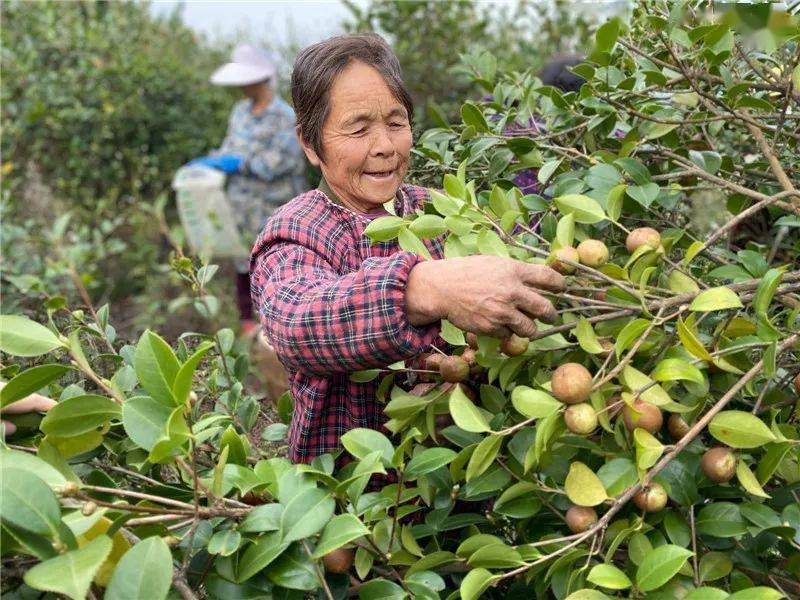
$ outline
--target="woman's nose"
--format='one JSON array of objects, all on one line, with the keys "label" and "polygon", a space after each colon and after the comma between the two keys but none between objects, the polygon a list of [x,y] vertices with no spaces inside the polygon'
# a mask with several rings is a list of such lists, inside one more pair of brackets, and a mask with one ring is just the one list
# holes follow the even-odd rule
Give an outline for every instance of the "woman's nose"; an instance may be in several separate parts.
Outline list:
[{"label": "woman's nose", "polygon": [[373,136],[371,148],[371,154],[375,156],[392,156],[395,152],[394,143],[393,143],[388,126],[382,126],[376,128]]}]

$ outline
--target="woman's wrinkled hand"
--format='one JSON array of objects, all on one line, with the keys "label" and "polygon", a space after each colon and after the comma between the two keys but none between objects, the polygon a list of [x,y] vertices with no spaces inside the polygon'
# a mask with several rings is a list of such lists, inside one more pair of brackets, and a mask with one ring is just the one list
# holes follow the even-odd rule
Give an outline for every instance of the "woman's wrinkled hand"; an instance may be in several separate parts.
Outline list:
[{"label": "woman's wrinkled hand", "polygon": [[542,290],[557,292],[564,290],[565,282],[561,275],[547,266],[494,256],[473,256],[469,257],[420,262],[411,270],[406,289],[406,302],[409,322],[416,327],[445,318],[462,330],[502,338],[515,334],[524,337],[532,337],[536,331],[535,319],[550,323],[556,319],[556,312],[553,304],[538,292]]}]

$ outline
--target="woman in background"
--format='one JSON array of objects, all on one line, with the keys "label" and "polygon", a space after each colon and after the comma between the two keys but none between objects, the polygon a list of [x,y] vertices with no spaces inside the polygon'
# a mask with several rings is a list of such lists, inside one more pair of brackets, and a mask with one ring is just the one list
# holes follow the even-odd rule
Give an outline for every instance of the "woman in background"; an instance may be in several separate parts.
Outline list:
[{"label": "woman in background", "polygon": [[[276,66],[269,53],[262,49],[241,44],[235,49],[229,62],[214,72],[210,79],[213,85],[239,87],[245,97],[235,105],[230,117],[227,134],[220,148],[208,156],[197,159],[191,164],[201,164],[222,171],[228,175],[227,193],[236,217],[238,227],[246,246],[251,246],[267,220],[279,206],[306,190],[304,155],[295,135],[295,115],[293,109],[275,93]],[[248,260],[236,261],[238,306],[243,334],[255,333],[257,327],[253,317]]]}]

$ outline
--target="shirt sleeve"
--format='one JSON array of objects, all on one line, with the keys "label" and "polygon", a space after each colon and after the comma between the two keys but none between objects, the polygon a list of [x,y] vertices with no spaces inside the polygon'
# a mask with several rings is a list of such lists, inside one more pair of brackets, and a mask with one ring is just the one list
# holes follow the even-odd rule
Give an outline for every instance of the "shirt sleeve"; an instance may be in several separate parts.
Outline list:
[{"label": "shirt sleeve", "polygon": [[298,165],[302,163],[303,157],[302,152],[293,130],[283,130],[271,135],[260,143],[256,144],[245,154],[242,170],[242,174],[254,176],[266,182],[270,182],[289,173],[298,171]]},{"label": "shirt sleeve", "polygon": [[411,325],[406,317],[405,290],[410,271],[422,258],[410,252],[400,252],[388,257],[377,257],[366,259],[358,270],[343,276],[338,275],[322,257],[307,247],[297,244],[282,243],[274,245],[254,259],[252,285],[254,300],[258,308],[265,334],[284,364],[291,369],[317,375],[349,372],[384,366],[416,355],[425,350],[436,338],[439,332],[439,323],[418,328]]}]

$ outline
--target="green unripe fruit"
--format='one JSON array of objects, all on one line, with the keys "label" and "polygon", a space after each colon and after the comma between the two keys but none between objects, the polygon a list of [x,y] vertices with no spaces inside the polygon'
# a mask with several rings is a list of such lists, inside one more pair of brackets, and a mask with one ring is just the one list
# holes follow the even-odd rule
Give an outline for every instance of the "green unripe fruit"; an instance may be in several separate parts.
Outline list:
[{"label": "green unripe fruit", "polygon": [[527,349],[528,349],[530,341],[528,338],[524,338],[513,334],[510,337],[502,341],[500,348],[503,353],[510,357],[518,356],[524,354]]},{"label": "green unripe fruit", "polygon": [[566,404],[576,404],[584,402],[589,398],[592,386],[592,377],[589,371],[582,365],[575,363],[567,363],[560,366],[554,371],[551,381],[551,390],[555,398]]},{"label": "green unripe fruit", "polygon": [[595,268],[599,267],[607,262],[609,255],[609,251],[607,247],[602,241],[593,239],[586,239],[577,246],[577,251],[581,263],[587,266]]},{"label": "green unripe fruit", "polygon": [[459,356],[448,356],[443,358],[439,370],[444,381],[452,383],[457,383],[465,380],[469,377],[470,368],[469,364]]},{"label": "green unripe fruit", "polygon": [[595,510],[591,507],[573,506],[567,512],[565,517],[568,528],[574,533],[582,533],[588,530],[598,522],[598,516]]},{"label": "green unripe fruit", "polygon": [[593,407],[587,403],[581,403],[568,406],[565,411],[564,416],[565,423],[569,431],[576,434],[583,435],[587,435],[594,431],[598,425],[598,420],[597,415]]},{"label": "green unripe fruit", "polygon": [[736,472],[736,458],[733,452],[727,447],[715,447],[706,451],[701,459],[701,468],[706,477],[713,482],[718,483],[724,483],[730,481],[734,476]]},{"label": "green unripe fruit", "polygon": [[575,263],[581,262],[577,249],[570,247],[564,247],[556,250],[551,255],[549,261],[549,266],[554,270],[564,275],[572,274],[577,268],[573,265],[564,261],[571,261]]},{"label": "green unripe fruit", "polygon": [[637,493],[633,498],[634,502],[639,509],[645,512],[651,513],[658,512],[664,509],[668,500],[668,496],[663,486],[657,483],[652,483]]},{"label": "green unripe fruit", "polygon": [[649,227],[643,227],[632,230],[628,235],[626,239],[626,246],[629,253],[632,253],[642,246],[647,245],[654,249],[658,249],[661,244],[661,239],[658,231]]}]

